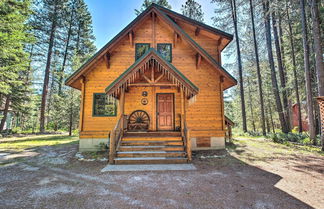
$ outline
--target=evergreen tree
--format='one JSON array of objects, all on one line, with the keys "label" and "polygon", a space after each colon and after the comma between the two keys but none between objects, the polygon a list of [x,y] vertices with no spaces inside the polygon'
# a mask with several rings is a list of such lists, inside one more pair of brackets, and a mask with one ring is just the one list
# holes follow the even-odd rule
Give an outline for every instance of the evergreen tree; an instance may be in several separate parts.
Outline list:
[{"label": "evergreen tree", "polygon": [[183,6],[182,4],[181,12],[182,10],[182,14],[192,19],[202,22],[204,22],[203,15],[205,14],[202,11],[201,5],[194,0],[187,0]]},{"label": "evergreen tree", "polygon": [[27,100],[26,93],[28,89],[23,86],[29,84],[24,82],[28,69],[28,53],[25,52],[25,46],[33,41],[32,37],[28,32],[28,26],[26,25],[26,21],[30,14],[30,1],[26,0],[25,1],[13,0],[0,1],[0,107],[5,100],[4,107],[3,116],[0,123],[0,132],[3,130],[9,108],[13,103],[18,110]]},{"label": "evergreen tree", "polygon": [[144,0],[144,2],[142,4],[140,9],[135,9],[135,14],[138,15],[141,13],[153,3],[154,3],[163,7],[170,9],[172,9],[171,5],[169,4],[167,0]]}]

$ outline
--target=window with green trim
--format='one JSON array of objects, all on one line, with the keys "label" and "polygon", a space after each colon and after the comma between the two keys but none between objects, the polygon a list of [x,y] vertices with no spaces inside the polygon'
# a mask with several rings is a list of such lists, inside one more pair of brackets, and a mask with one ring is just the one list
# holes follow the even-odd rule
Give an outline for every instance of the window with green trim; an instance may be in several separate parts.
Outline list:
[{"label": "window with green trim", "polygon": [[158,53],[160,53],[167,61],[171,62],[172,60],[172,44],[168,43],[161,43],[157,44],[157,49]]},{"label": "window with green trim", "polygon": [[142,55],[146,53],[150,48],[150,44],[148,43],[136,43],[135,48],[135,60],[139,59]]},{"label": "window with green trim", "polygon": [[104,93],[94,93],[93,96],[93,116],[116,116],[117,112],[116,100],[112,97],[106,97],[108,96]]}]

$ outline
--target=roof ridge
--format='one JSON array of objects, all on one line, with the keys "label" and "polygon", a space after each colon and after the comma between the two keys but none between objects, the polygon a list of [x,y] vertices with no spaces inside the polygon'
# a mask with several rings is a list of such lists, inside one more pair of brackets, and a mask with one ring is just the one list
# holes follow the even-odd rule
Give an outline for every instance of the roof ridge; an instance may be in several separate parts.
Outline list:
[{"label": "roof ridge", "polygon": [[162,9],[167,11],[171,13],[179,16],[190,21],[192,21],[197,24],[203,27],[205,27],[212,30],[217,33],[219,33],[227,37],[232,40],[233,39],[233,35],[219,29],[212,26],[206,24],[202,22],[197,21],[197,20],[190,18],[184,15],[167,8],[157,4],[156,3],[152,3],[150,6],[154,5],[152,6],[159,8],[157,9]]}]

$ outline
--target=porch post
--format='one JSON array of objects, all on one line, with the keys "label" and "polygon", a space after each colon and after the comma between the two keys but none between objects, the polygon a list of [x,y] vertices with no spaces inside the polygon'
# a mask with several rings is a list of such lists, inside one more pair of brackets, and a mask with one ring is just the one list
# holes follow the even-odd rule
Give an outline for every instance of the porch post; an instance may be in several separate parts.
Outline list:
[{"label": "porch post", "polygon": [[84,111],[85,95],[85,84],[86,80],[84,76],[83,76],[80,81],[81,85],[81,99],[80,110],[80,114],[79,129],[81,133],[83,131],[83,127]]},{"label": "porch post", "polygon": [[[118,118],[121,118],[124,114],[125,97],[125,89],[122,89],[120,96],[119,105],[120,113],[120,117]],[[121,122],[121,128],[122,126],[124,131],[124,119],[122,119]]]},{"label": "porch post", "polygon": [[182,135],[184,130],[185,114],[185,100],[184,102],[185,97],[183,89],[181,87],[181,93],[180,91],[181,95],[181,129]]}]

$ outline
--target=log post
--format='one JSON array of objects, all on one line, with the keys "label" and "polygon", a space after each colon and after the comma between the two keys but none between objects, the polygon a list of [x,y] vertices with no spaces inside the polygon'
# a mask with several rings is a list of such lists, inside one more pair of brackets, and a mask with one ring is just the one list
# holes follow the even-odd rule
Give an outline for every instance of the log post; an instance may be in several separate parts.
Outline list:
[{"label": "log post", "polygon": [[220,78],[220,94],[221,108],[222,126],[222,130],[226,129],[225,128],[225,122],[224,109],[224,105],[223,92],[223,88],[224,78],[222,75]]},{"label": "log post", "polygon": [[184,92],[182,88],[181,89],[181,132],[183,137],[184,133],[184,111],[185,113],[184,107],[185,109],[184,104]]},{"label": "log post", "polygon": [[115,150],[115,138],[116,134],[115,131],[112,131],[110,136],[109,151],[109,164],[114,164]]},{"label": "log post", "polygon": [[186,135],[187,141],[187,150],[188,160],[189,162],[192,161],[192,155],[191,144],[190,131],[188,128],[187,133],[187,137]]},{"label": "log post", "polygon": [[81,83],[81,97],[80,110],[80,114],[79,129],[81,133],[83,130],[83,126],[84,112],[85,90],[85,84],[86,80],[84,76],[83,76],[80,81]]},{"label": "log post", "polygon": [[[120,116],[119,118],[123,117],[124,113],[125,97],[125,90],[126,89],[122,88],[119,102]],[[121,123],[121,127],[125,127],[124,126],[124,121],[122,118]],[[125,128],[121,128],[123,129]]]}]

